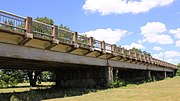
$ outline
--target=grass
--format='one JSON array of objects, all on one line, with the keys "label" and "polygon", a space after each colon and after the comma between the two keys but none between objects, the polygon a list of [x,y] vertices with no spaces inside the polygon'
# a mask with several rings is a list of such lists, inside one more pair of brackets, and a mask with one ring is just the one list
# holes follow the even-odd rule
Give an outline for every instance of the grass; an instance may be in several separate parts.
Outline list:
[{"label": "grass", "polygon": [[137,85],[132,84],[125,87],[108,89],[104,90],[83,89],[56,89],[45,89],[50,86],[44,86],[47,85],[52,85],[52,83],[42,83],[42,86],[38,87],[35,87],[31,88],[27,86],[29,85],[25,83],[21,84],[18,84],[18,86],[14,88],[0,89],[0,100],[5,101],[15,101],[13,100],[9,100],[9,98],[13,99],[13,96],[15,100],[17,98],[22,100],[16,100],[19,101],[42,101],[40,100],[47,101],[180,101],[180,76],[178,77],[170,78],[160,81],[148,83]]},{"label": "grass", "polygon": [[1,89],[3,88],[0,89],[0,93],[7,93],[16,92],[20,92],[29,91],[33,89],[40,89],[38,88],[42,89],[45,88],[43,89],[50,87],[50,85],[53,85],[53,82],[41,82],[43,83],[39,84],[39,87],[32,87],[28,86],[31,84],[27,83],[20,83],[14,87],[12,88],[5,88]]},{"label": "grass", "polygon": [[109,89],[96,92],[94,92],[82,95],[83,96],[78,96],[70,97],[60,98],[45,100],[43,101],[180,101],[180,77],[173,77],[175,78],[170,78],[160,81],[148,83],[143,84],[139,85],[131,85],[126,87]]}]

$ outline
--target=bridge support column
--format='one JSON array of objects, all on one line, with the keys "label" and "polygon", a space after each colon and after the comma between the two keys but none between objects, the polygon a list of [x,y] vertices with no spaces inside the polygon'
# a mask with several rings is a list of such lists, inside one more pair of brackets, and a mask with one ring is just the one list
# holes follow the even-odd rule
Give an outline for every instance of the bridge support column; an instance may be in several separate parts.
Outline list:
[{"label": "bridge support column", "polygon": [[152,78],[151,73],[150,69],[149,71],[148,69],[148,79],[151,79]]},{"label": "bridge support column", "polygon": [[175,69],[173,72],[173,76],[177,76],[176,75],[178,69]]},{"label": "bridge support column", "polygon": [[61,73],[58,69],[56,72],[55,70],[56,81],[55,79],[56,85],[55,86],[60,88],[61,86],[62,88],[61,82],[62,78],[61,77]]},{"label": "bridge support column", "polygon": [[30,84],[30,86],[35,87],[36,85],[36,83],[37,79],[41,72],[39,71],[28,71],[28,75]]},{"label": "bridge support column", "polygon": [[167,78],[167,73],[168,72],[164,71],[164,78]]},{"label": "bridge support column", "polygon": [[106,76],[107,86],[109,86],[109,84],[113,82],[113,67],[109,66],[108,66],[106,70]]}]

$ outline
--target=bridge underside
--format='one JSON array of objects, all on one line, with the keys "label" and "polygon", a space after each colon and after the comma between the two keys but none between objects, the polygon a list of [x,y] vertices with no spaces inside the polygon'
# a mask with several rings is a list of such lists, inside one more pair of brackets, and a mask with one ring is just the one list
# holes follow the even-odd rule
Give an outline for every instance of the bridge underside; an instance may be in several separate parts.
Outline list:
[{"label": "bridge underside", "polygon": [[[148,65],[140,61],[123,59],[120,59],[116,57],[112,58],[110,54],[103,53],[96,51],[89,51],[88,49],[78,48],[73,48],[73,46],[60,44],[48,50],[45,48],[51,44],[51,42],[44,40],[33,39],[28,42],[22,46],[18,45],[19,41],[17,40],[22,40],[24,36],[22,35],[18,35],[10,33],[6,33],[2,32],[0,35],[1,42],[0,45],[0,69],[17,69],[32,70],[43,71],[45,70],[54,71],[56,75],[56,86],[65,88],[72,87],[91,87],[100,86],[105,87],[117,76],[122,79],[128,80],[131,79],[135,81],[139,79],[145,79],[153,77],[158,78],[163,78],[167,76],[172,77],[174,72],[174,69],[156,66],[157,65]],[[33,82],[35,83],[35,81],[31,80]],[[87,56],[82,56],[85,55]]]},{"label": "bridge underside", "polygon": [[[15,45],[9,44],[0,43],[0,68],[5,69],[15,69],[36,70],[45,70],[54,71],[56,75],[56,86],[65,88],[72,87],[90,87],[101,86],[105,87],[111,82],[112,82],[116,75],[123,79],[131,79],[138,80],[134,78],[149,78],[153,77],[162,79],[168,76],[171,77],[175,74],[173,69],[160,67],[153,65],[148,65],[141,63],[134,64],[136,63],[117,61],[99,58],[80,56],[82,55],[76,55],[72,54],[46,50]],[[115,73],[118,71],[118,74]]]}]

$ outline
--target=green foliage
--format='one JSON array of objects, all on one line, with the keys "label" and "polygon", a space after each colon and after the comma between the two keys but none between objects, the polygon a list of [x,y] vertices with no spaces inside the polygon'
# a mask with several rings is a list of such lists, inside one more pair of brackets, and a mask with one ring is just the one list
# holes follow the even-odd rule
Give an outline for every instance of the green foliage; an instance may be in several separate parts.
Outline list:
[{"label": "green foliage", "polygon": [[[39,37],[45,39],[51,39],[50,34],[51,36],[52,28],[51,27],[41,24],[34,22],[33,21],[32,31],[33,29],[33,34],[37,37]],[[42,22],[49,25],[54,25],[54,21],[51,19],[47,17],[38,17],[34,20],[38,20],[36,21]]]},{"label": "green foliage", "polygon": [[178,69],[176,73],[176,76],[180,76],[180,63],[178,63],[177,67],[178,65]]},{"label": "green foliage", "polygon": [[10,101],[20,101],[16,96],[12,95],[10,98]]},{"label": "green foliage", "polygon": [[151,54],[145,51],[140,50],[142,49],[138,49],[134,47],[130,50],[137,52],[137,53],[141,53],[147,56],[153,56]]},{"label": "green foliage", "polygon": [[180,67],[180,63],[179,62],[177,66],[178,66],[179,69]]},{"label": "green foliage", "polygon": [[70,28],[67,26],[63,26],[65,25],[61,24],[60,23],[59,28],[64,29],[70,31]]},{"label": "green foliage", "polygon": [[0,71],[0,88],[5,87],[11,87],[17,85],[17,83],[21,83],[25,81],[26,80],[26,76],[24,75],[26,75],[23,70],[7,70],[3,69],[1,70]]},{"label": "green foliage", "polygon": [[[3,29],[12,31],[22,33],[24,33],[24,29],[23,31],[24,26],[23,23],[19,22],[18,24],[17,22],[15,26],[14,20],[10,20],[4,19],[3,23],[5,24],[0,24],[0,28]],[[15,27],[16,27],[16,28],[15,29]]]},{"label": "green foliage", "polygon": [[46,17],[38,17],[34,19],[37,20],[37,21],[45,23],[50,25],[54,25],[54,21],[50,18]]},{"label": "green foliage", "polygon": [[110,88],[116,88],[120,87],[125,86],[127,85],[125,81],[124,80],[116,79],[111,83],[110,82],[110,86],[109,84]]},{"label": "green foliage", "polygon": [[83,35],[79,35],[78,38],[78,43],[85,47],[86,47],[87,44],[88,46],[89,41],[86,34],[81,34]]},{"label": "green foliage", "polygon": [[13,31],[14,30],[14,26],[13,28],[14,24],[12,20],[4,20],[4,22],[2,22],[6,25],[2,25],[1,28],[4,29]]},{"label": "green foliage", "polygon": [[[45,26],[39,25],[34,23],[33,28],[34,32],[35,31],[39,30],[37,31],[42,33],[41,34],[37,33],[33,33],[36,34],[34,35],[40,37],[44,39],[50,39],[50,37],[48,36],[46,36],[51,34],[52,30],[52,29],[47,28],[47,26]],[[72,40],[72,35],[71,35],[66,32],[71,30],[70,29],[70,28],[66,26],[65,27],[62,23],[61,25],[60,23],[59,28],[67,30],[67,31],[62,31],[58,33],[58,38],[59,36],[62,40],[60,41],[68,41],[65,39]],[[38,17],[34,20],[40,21],[38,22],[42,22],[49,25],[54,25],[54,21],[50,18],[46,17]],[[44,34],[48,34],[46,35]]]},{"label": "green foliage", "polygon": [[115,71],[115,73],[114,77],[113,82],[112,81],[109,85],[110,88],[116,88],[124,86],[128,85],[127,84],[124,80],[120,79],[120,77],[118,75],[118,71]]},{"label": "green foliage", "polygon": [[42,81],[44,82],[53,81],[55,78],[55,74],[53,72],[47,71],[43,71],[40,76]]},{"label": "green foliage", "polygon": [[16,78],[12,76],[14,75],[11,75],[5,72],[3,74],[3,71],[0,71],[0,85],[1,89],[3,87],[11,87],[16,85],[17,83],[17,79],[14,79]]}]

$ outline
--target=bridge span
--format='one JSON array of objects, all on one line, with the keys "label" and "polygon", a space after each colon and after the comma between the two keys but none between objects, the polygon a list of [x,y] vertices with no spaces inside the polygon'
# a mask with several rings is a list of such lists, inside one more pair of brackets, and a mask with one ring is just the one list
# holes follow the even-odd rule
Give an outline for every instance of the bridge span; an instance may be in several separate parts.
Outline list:
[{"label": "bridge span", "polygon": [[150,56],[130,50],[125,49],[122,47],[117,47],[114,43],[113,45],[109,44],[104,41],[99,41],[92,37],[88,37],[81,35],[76,32],[71,31],[62,29],[55,25],[50,25],[34,20],[30,17],[23,17],[10,13],[0,10],[0,68],[20,69],[39,70],[51,70],[56,72],[56,84],[63,87],[80,87],[93,86],[98,84],[101,85],[106,85],[113,81],[113,77],[117,74],[122,77],[126,77],[133,78],[139,75],[149,78],[155,76],[160,75],[164,77],[170,76],[172,77],[175,73],[177,69],[177,66],[167,62],[160,60],[154,58]]}]

